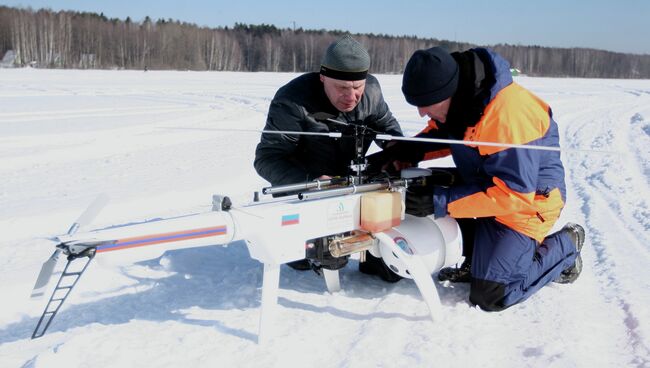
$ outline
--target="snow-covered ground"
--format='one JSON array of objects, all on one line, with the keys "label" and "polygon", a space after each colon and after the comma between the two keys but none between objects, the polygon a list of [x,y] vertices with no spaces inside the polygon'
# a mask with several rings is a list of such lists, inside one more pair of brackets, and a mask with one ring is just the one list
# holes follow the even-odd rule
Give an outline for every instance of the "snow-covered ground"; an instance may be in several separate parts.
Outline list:
[{"label": "snow-covered ground", "polygon": [[[434,325],[413,281],[390,284],[357,272],[355,259],[341,273],[343,291],[331,296],[316,274],[282,267],[276,338],[264,347],[256,344],[263,266],[250,258],[244,243],[167,252],[163,257],[118,268],[94,261],[43,338],[29,340],[46,301],[31,302],[28,297],[40,267],[54,249],[47,237],[62,234],[99,192],[109,194],[112,200],[93,224],[100,227],[210,210],[212,193],[229,194],[236,202],[245,202],[266,183],[257,176],[251,164],[259,134],[217,131],[204,128],[262,129],[268,105],[277,88],[295,76],[290,74],[179,72],[22,70],[0,70],[0,367],[288,367],[431,367],[438,366],[525,367],[650,367],[650,101],[650,81],[520,78],[516,80],[549,102],[560,127],[563,147],[619,151],[615,154],[563,153],[567,173],[568,203],[558,226],[568,221],[585,224],[584,272],[574,285],[550,284],[525,302],[500,313],[485,313],[468,304],[468,285],[437,284],[445,318]],[[400,96],[401,76],[379,76],[386,100],[408,135],[416,134],[426,123]]]}]

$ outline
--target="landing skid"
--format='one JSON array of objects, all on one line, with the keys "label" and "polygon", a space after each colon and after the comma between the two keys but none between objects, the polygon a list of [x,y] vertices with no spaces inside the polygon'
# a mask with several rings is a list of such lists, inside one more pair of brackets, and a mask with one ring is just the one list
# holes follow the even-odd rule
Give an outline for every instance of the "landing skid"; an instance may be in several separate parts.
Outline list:
[{"label": "landing skid", "polygon": [[331,293],[339,292],[341,289],[339,275],[339,270],[322,269],[323,277],[325,281],[327,289]]},{"label": "landing skid", "polygon": [[438,292],[433,282],[431,275],[427,270],[421,258],[416,255],[409,255],[399,246],[395,242],[390,236],[384,233],[378,233],[374,235],[389,247],[393,253],[399,257],[404,263],[409,273],[412,277],[424,301],[427,305],[429,309],[431,318],[434,322],[441,320],[442,308]]},{"label": "landing skid", "polygon": [[[441,319],[442,308],[438,292],[433,282],[431,275],[427,270],[424,264],[419,256],[409,255],[396,244],[391,237],[382,233],[374,234],[388,245],[393,252],[403,261],[414,281],[424,301],[427,305],[429,310],[431,319],[435,322]],[[262,294],[260,321],[258,333],[258,343],[263,344],[267,342],[272,338],[273,324],[277,310],[277,304],[279,285],[280,266],[276,264],[269,264],[264,264]],[[337,292],[341,290],[339,275],[339,271],[335,270],[321,269],[328,291],[331,293]]]}]

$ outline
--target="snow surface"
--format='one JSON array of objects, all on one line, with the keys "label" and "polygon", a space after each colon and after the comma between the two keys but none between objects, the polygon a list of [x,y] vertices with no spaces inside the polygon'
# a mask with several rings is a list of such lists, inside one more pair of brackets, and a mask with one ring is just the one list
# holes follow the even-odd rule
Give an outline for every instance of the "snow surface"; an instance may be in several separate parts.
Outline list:
[{"label": "snow surface", "polygon": [[[210,210],[212,193],[225,193],[241,204],[266,183],[257,176],[251,164],[259,134],[205,130],[215,128],[262,129],[268,105],[277,88],[293,78],[295,74],[4,69],[0,73],[0,367],[312,367],[423,367],[446,366],[518,367],[650,367],[650,84],[648,80],[553,79],[520,77],[516,80],[550,103],[560,128],[563,147],[620,151],[618,155],[573,153],[562,154],[567,173],[568,204],[557,226],[572,221],[586,225],[587,239],[583,253],[584,271],[575,285],[548,285],[525,302],[500,313],[486,313],[468,304],[468,285],[436,284],[443,302],[444,321],[431,323],[427,309],[411,279],[391,285],[358,272],[356,259],[340,272],[343,291],[331,296],[318,276],[282,266],[276,338],[264,347],[256,344],[263,266],[250,258],[243,242],[224,247],[202,247],[168,252],[160,258],[121,267],[93,262],[43,338],[29,339],[47,300],[30,301],[28,297],[41,265],[54,249],[48,237],[63,234],[98,193],[108,193],[112,200],[92,225],[100,227]],[[426,123],[403,99],[400,90],[401,76],[379,76],[386,100],[408,135],[416,134]]]}]

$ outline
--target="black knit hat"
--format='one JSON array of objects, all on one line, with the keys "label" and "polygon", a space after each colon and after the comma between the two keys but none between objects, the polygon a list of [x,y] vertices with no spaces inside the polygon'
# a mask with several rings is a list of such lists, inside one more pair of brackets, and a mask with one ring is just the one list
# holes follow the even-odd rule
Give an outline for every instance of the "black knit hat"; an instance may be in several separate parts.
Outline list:
[{"label": "black knit hat", "polygon": [[402,85],[402,91],[408,103],[412,105],[420,107],[429,106],[440,102],[450,97],[455,93],[458,86],[459,70],[458,64],[450,54],[445,50],[439,47],[435,47],[425,50],[418,50],[412,55],[405,68]]},{"label": "black knit hat", "polygon": [[368,53],[362,45],[348,35],[331,44],[328,48],[321,63],[320,74],[331,78],[348,81],[363,80],[366,78],[370,63],[370,58]]}]

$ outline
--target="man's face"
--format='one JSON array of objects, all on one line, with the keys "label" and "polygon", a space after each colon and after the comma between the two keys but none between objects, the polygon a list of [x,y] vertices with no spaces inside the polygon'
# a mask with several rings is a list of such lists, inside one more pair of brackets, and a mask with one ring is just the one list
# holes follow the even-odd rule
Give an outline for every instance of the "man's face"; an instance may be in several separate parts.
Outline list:
[{"label": "man's face", "polygon": [[366,80],[348,81],[335,79],[321,75],[320,79],[324,86],[325,93],[334,107],[341,112],[348,112],[353,110],[360,101],[365,89]]},{"label": "man's face", "polygon": [[435,104],[423,107],[418,107],[418,112],[421,117],[428,116],[429,118],[445,124],[451,101],[451,97],[447,98],[447,99]]}]

